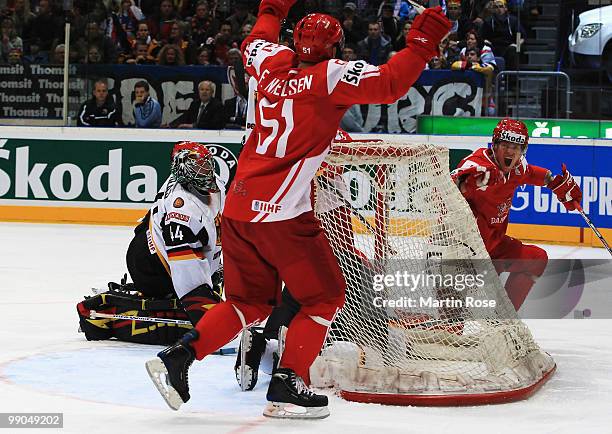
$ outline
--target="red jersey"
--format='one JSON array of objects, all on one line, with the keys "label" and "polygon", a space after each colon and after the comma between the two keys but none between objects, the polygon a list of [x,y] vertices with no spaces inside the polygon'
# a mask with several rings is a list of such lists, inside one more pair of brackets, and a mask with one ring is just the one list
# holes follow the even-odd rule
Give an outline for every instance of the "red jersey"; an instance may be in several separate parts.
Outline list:
[{"label": "red jersey", "polygon": [[[528,164],[523,156],[517,166],[507,176],[500,176],[500,181],[493,183],[494,175],[489,176],[489,182],[481,186],[477,186],[472,183],[465,183],[467,190],[463,194],[475,215],[480,232],[488,252],[491,253],[501,241],[506,233],[508,222],[508,217],[515,189],[519,186],[525,184],[543,186],[548,169]],[[477,167],[480,171],[476,173],[468,176],[483,176],[486,171],[496,173],[501,171],[495,163],[489,149],[482,148],[475,151],[460,162],[456,170],[451,173],[453,179],[461,178],[461,172]]]},{"label": "red jersey", "polygon": [[277,40],[280,25],[276,17],[265,14],[260,16],[251,34],[243,44],[243,51],[246,71],[257,81],[257,95],[255,99],[255,119],[253,131],[249,135],[240,156],[237,171],[228,195],[224,211],[224,216],[237,220],[255,222],[270,222],[290,219],[311,210],[311,181],[329,151],[340,121],[346,110],[354,104],[393,103],[407,92],[424,68],[426,60],[407,48],[399,52],[386,64],[378,67],[361,60],[348,62],[333,59],[321,62],[308,68],[297,68],[299,58],[291,49],[273,42]]}]

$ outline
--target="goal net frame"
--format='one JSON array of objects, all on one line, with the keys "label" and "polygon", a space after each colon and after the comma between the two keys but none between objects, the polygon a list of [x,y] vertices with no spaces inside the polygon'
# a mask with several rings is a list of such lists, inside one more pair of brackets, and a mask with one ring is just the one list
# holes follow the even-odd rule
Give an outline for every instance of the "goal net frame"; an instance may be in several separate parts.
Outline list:
[{"label": "goal net frame", "polygon": [[[539,348],[513,308],[486,251],[470,208],[450,178],[448,149],[442,146],[373,140],[335,142],[315,182],[315,210],[322,223],[347,281],[347,302],[334,322],[320,355],[310,369],[313,386],[337,388],[340,396],[349,401],[398,405],[444,406],[477,405],[510,402],[527,398],[537,391],[554,373],[556,366],[553,359]],[[371,301],[371,281],[359,282],[372,274],[391,274],[404,266],[411,271],[427,268],[425,257],[436,248],[443,268],[462,271],[466,265],[472,270],[489,271],[483,289],[474,290],[474,294],[495,299],[499,305],[493,312],[476,309],[439,309],[437,313],[423,313],[417,308],[404,311],[387,308],[378,311],[363,304]],[[367,216],[352,203],[352,187],[346,183],[346,173],[358,171],[371,181]],[[408,197],[412,211],[399,212],[397,202]],[[393,287],[384,294],[409,295],[403,288]],[[431,293],[431,288],[422,287],[416,293]],[[357,237],[368,239],[358,246]],[[338,223],[339,214],[346,224]],[[440,295],[437,287],[432,293]]]}]

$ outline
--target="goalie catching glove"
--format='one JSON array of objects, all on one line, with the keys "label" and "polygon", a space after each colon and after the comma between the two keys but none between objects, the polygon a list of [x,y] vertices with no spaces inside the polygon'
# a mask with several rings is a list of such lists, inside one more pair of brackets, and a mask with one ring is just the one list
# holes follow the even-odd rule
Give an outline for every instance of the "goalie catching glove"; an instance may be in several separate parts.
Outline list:
[{"label": "goalie catching glove", "polygon": [[576,204],[580,204],[582,197],[582,192],[569,171],[568,172],[566,166],[563,162],[562,167],[562,174],[555,176],[551,182],[547,186],[554,192],[558,199],[565,207],[569,212],[577,209]]}]

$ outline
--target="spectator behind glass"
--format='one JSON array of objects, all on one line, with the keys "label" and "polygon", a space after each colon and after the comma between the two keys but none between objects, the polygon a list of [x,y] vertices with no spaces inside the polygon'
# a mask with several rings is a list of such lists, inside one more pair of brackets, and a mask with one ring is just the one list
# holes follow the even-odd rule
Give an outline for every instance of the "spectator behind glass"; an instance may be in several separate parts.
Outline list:
[{"label": "spectator behind glass", "polygon": [[88,51],[90,51],[92,45],[97,46],[101,57],[100,62],[93,62],[89,61],[88,63],[116,63],[117,53],[114,45],[110,38],[106,36],[100,28],[100,26],[96,21],[91,21],[87,23],[86,32],[86,36]]},{"label": "spectator behind glass", "polygon": [[447,65],[452,65],[452,63],[460,59],[461,48],[458,43],[456,33],[450,33],[441,43],[440,47],[440,51],[441,55],[446,59]]},{"label": "spectator behind glass", "polygon": [[358,57],[375,66],[380,65],[385,63],[392,48],[390,41],[381,33],[381,25],[376,21],[371,21],[368,25],[368,36],[358,43]]},{"label": "spectator behind glass", "polygon": [[195,13],[191,20],[191,38],[195,45],[200,46],[206,42],[208,38],[214,37],[219,31],[220,24],[219,20],[211,15],[208,5],[205,1],[199,1],[195,9]]},{"label": "spectator behind glass", "polygon": [[139,128],[160,128],[162,118],[160,105],[157,100],[151,97],[149,93],[149,84],[144,80],[136,83],[134,87],[135,102],[134,111],[135,126]]},{"label": "spectator behind glass", "polygon": [[184,24],[176,20],[171,26],[170,36],[168,42],[169,44],[173,44],[179,48],[183,55],[184,60],[184,64],[191,64],[195,63],[195,49],[192,43],[188,39],[184,37]]},{"label": "spectator behind glass", "polygon": [[52,47],[56,45],[58,40],[62,33],[63,24],[63,20],[53,14],[50,5],[49,0],[40,0],[38,4],[38,11],[35,18],[33,19],[30,34],[30,38],[40,40],[40,51],[44,51],[48,53]]},{"label": "spectator behind glass", "polygon": [[242,55],[240,49],[236,48],[233,48],[228,51],[227,58],[227,64],[233,66],[235,66],[239,61],[240,63]]},{"label": "spectator behind glass", "polygon": [[479,58],[483,63],[492,65],[493,67],[497,66],[493,52],[490,46],[486,45],[474,30],[472,30],[467,32],[466,37],[464,44],[465,45],[462,49],[460,53],[461,60],[466,60],[465,54],[467,49],[474,49],[478,50],[479,54]]},{"label": "spectator behind glass", "polygon": [[83,103],[79,110],[77,120],[77,126],[105,127],[118,125],[118,117],[116,107],[113,98],[109,96],[107,84],[105,80],[97,80],[94,84],[93,94],[91,98]]},{"label": "spectator behind glass", "polygon": [[238,48],[234,41],[231,31],[231,24],[227,22],[223,22],[221,26],[218,34],[216,35],[214,44],[215,50],[215,56],[218,61],[221,65],[227,65],[227,53],[230,48]]},{"label": "spectator behind glass", "polygon": [[214,58],[214,52],[212,47],[206,45],[198,48],[197,61],[197,65],[215,65],[217,64]]},{"label": "spectator behind glass", "polygon": [[133,50],[132,57],[128,58],[126,61],[127,64],[143,64],[145,65],[156,64],[156,61],[148,55],[148,45],[145,43],[137,42]]},{"label": "spectator behind glass", "polygon": [[227,100],[223,103],[225,122],[224,128],[229,129],[245,129],[246,125],[247,99],[241,95],[235,92],[235,96]]},{"label": "spectator behind glass", "polygon": [[17,34],[15,30],[13,19],[9,17],[4,17],[1,22],[0,27],[0,58],[3,63],[8,61],[8,56],[11,50],[17,49],[23,52],[23,41]]},{"label": "spectator behind glass", "polygon": [[65,50],[65,45],[63,44],[58,44],[53,51],[52,57],[50,62],[51,64],[62,65],[64,64]]},{"label": "spectator behind glass", "polygon": [[342,24],[346,43],[356,44],[365,37],[366,33],[364,22],[356,13],[357,5],[352,2],[347,2],[344,7],[338,21]]},{"label": "spectator behind glass", "polygon": [[239,38],[235,39],[236,44],[239,48],[242,44],[242,41],[249,35],[253,27],[254,26],[250,24],[246,24],[244,25],[243,25],[240,31]]},{"label": "spectator behind glass", "polygon": [[233,36],[238,37],[240,33],[240,29],[246,24],[254,25],[256,21],[256,17],[252,14],[249,11],[247,2],[243,0],[237,0],[235,8],[235,13],[228,17],[227,20],[231,26],[231,31]]},{"label": "spectator behind glass", "polygon": [[464,40],[468,30],[476,29],[476,25],[471,22],[468,18],[462,15],[462,8],[460,0],[448,0],[447,5],[447,16],[451,22],[452,26],[451,33],[456,33],[459,40]]},{"label": "spectator behind glass", "polygon": [[171,0],[162,0],[159,5],[159,8],[157,13],[147,19],[149,31],[152,37],[159,41],[167,41],[169,37],[172,23],[177,19],[173,4]]},{"label": "spectator behind glass", "polygon": [[100,48],[96,45],[91,45],[88,50],[86,58],[86,63],[89,64],[100,64],[104,63],[103,57]]},{"label": "spectator behind glass", "polygon": [[45,64],[49,63],[49,56],[48,52],[41,52],[39,49],[40,45],[40,41],[38,39],[34,39],[30,41],[30,54],[26,55],[23,59],[25,63],[32,64]]},{"label": "spectator behind glass", "polygon": [[394,42],[393,46],[395,51],[399,51],[404,48],[405,48],[406,44],[406,36],[411,27],[413,21],[409,20],[405,22],[404,22],[401,33],[398,35]]},{"label": "spectator behind glass", "polygon": [[487,4],[490,0],[461,0],[462,10],[462,16],[466,18],[478,30],[482,27],[483,23],[483,17],[486,13],[485,9]]},{"label": "spectator behind glass", "polygon": [[383,3],[381,6],[381,11],[380,18],[382,33],[392,41],[394,41],[401,32],[401,26],[398,18],[394,14],[394,5],[390,3]]},{"label": "spectator behind glass", "polygon": [[428,69],[434,70],[436,69],[440,70],[441,69],[447,69],[447,63],[446,59],[442,56],[434,56],[428,63]]},{"label": "spectator behind glass", "polygon": [[26,32],[29,33],[30,31],[31,24],[35,16],[31,11],[30,2],[29,0],[15,0],[14,5],[14,9],[13,18],[15,26],[15,31],[24,39],[26,39]]},{"label": "spectator behind glass", "polygon": [[341,57],[343,61],[347,61],[345,62],[357,60],[356,48],[354,45],[350,44],[346,44],[343,49]]},{"label": "spectator behind glass", "polygon": [[182,52],[177,45],[172,44],[168,44],[163,46],[159,53],[158,60],[158,64],[164,66],[181,66],[185,65],[185,60]]},{"label": "spectator behind glass", "polygon": [[452,69],[459,70],[472,70],[481,73],[486,76],[490,78],[493,74],[494,68],[492,65],[484,63],[482,61],[479,54],[479,50],[476,48],[468,48],[465,53],[465,60],[459,61],[452,64]]},{"label": "spectator behind glass", "polygon": [[223,129],[225,122],[225,116],[223,104],[214,98],[216,91],[216,86],[212,81],[204,80],[198,84],[198,99],[194,99],[188,110],[184,113],[175,121],[170,125],[175,127],[182,128],[213,129]]},{"label": "spectator behind glass", "polygon": [[[495,0],[494,3],[496,9],[495,15],[487,19],[482,28],[482,37],[491,43],[495,56],[504,57],[506,64],[506,69],[516,70],[518,66],[518,57],[516,41],[516,36],[518,32],[525,34],[524,30],[519,25],[517,17],[508,13],[505,0]],[[524,41],[521,39],[520,44]]]},{"label": "spectator behind glass", "polygon": [[134,39],[139,21],[143,20],[144,16],[141,10],[137,6],[133,5],[132,0],[122,0],[118,14],[118,19],[121,26],[126,33],[129,40]]},{"label": "spectator behind glass", "polygon": [[23,54],[21,50],[17,48],[12,48],[14,49],[11,49],[8,55],[8,64],[12,65],[19,64],[23,64]]},{"label": "spectator behind glass", "polygon": [[138,24],[136,34],[136,38],[133,43],[133,46],[138,43],[143,43],[147,45],[147,59],[155,62],[158,53],[161,47],[157,41],[151,37],[149,32],[148,25],[146,21],[140,21]]}]

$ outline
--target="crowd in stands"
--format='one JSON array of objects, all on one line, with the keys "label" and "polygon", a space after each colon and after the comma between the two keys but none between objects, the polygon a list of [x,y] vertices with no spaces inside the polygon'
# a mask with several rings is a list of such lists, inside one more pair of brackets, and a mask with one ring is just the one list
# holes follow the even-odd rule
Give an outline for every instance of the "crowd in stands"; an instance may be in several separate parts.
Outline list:
[{"label": "crowd in stands", "polygon": [[[65,13],[62,0],[0,0],[1,22],[0,63],[63,64],[66,48],[64,44],[65,21],[71,22],[69,58],[72,64],[134,64],[175,66],[184,65],[231,65],[240,58],[239,47],[254,25],[259,2],[254,0],[74,0],[71,9]],[[424,6],[442,5],[453,25],[452,31],[440,47],[441,55],[430,62],[428,67],[434,69],[473,70],[490,77],[500,66],[496,60],[503,59],[501,68],[517,68],[516,34],[522,30],[516,17],[508,8],[507,0],[415,0]],[[405,45],[405,36],[418,11],[406,0],[369,1],[303,0],[294,6],[283,28],[283,42],[291,45],[291,30],[295,22],[309,12],[324,12],[336,16],[345,30],[345,46],[340,56],[346,60],[363,59],[374,65],[383,64]]]},{"label": "crowd in stands", "polygon": [[[250,32],[255,21],[258,2],[253,0],[74,0],[71,10],[64,14],[61,0],[0,0],[2,40],[0,46],[0,58],[1,62],[63,63],[65,19],[71,22],[71,41],[69,53],[71,63],[117,63],[173,65],[226,65],[230,63],[230,50],[239,48],[242,41]],[[406,0],[374,1],[305,0],[297,3],[287,21],[286,28],[290,29],[302,15],[312,12],[325,12],[336,16],[344,28],[346,45],[356,57],[377,65],[386,62],[392,54],[405,46],[404,36],[416,14],[415,8]],[[470,34],[474,34],[481,59],[492,54],[505,58],[506,68],[515,67],[516,35],[521,30],[515,15],[509,11],[505,0],[416,0],[425,6],[441,3],[453,24],[453,29],[444,48],[444,60],[438,60],[436,64],[450,68],[457,60],[470,63],[462,49],[466,47]],[[488,60],[480,59],[483,63],[494,64]]]}]

